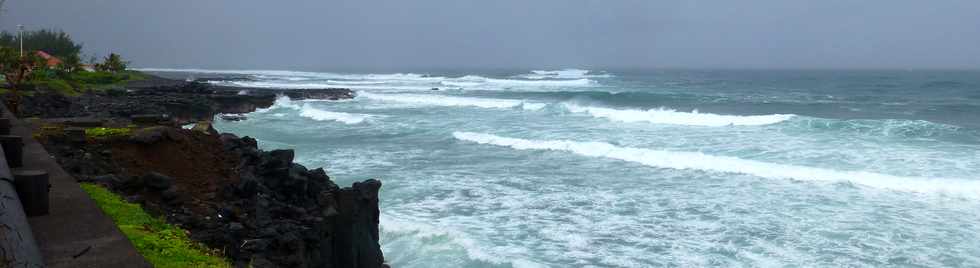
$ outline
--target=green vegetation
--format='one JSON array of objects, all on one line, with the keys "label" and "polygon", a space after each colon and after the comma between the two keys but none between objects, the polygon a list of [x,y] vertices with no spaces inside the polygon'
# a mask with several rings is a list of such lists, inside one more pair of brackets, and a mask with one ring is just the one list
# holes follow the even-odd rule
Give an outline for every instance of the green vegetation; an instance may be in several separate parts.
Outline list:
[{"label": "green vegetation", "polygon": [[[105,57],[102,63],[93,63],[94,71],[86,71],[79,54],[82,48],[81,44],[74,42],[69,35],[60,30],[40,30],[23,32],[24,54],[19,51],[20,41],[16,33],[0,32],[0,72],[7,83],[7,89],[11,96],[25,95],[24,90],[37,89],[72,96],[88,91],[99,91],[116,87],[131,81],[146,79],[145,75],[139,72],[127,70],[128,62],[124,61],[119,54],[111,53]],[[49,65],[48,61],[37,55],[35,51],[43,51],[59,59],[58,65]]]},{"label": "green vegetation", "polygon": [[73,86],[66,81],[61,79],[47,79],[43,80],[35,80],[28,82],[36,88],[45,88],[54,92],[61,94],[70,96],[74,96],[79,94],[79,92],[75,90]]},{"label": "green vegetation", "polygon": [[104,188],[93,184],[82,183],[82,187],[96,202],[103,211],[112,218],[122,231],[150,263],[159,268],[176,267],[231,267],[224,259],[209,251],[201,245],[190,240],[184,230],[168,224],[162,219],[150,216],[137,204],[127,203],[123,199]]},{"label": "green vegetation", "polygon": [[99,86],[112,85],[116,85],[131,81],[141,80],[146,78],[145,74],[135,71],[123,71],[114,73],[110,72],[95,72],[79,71],[81,72],[72,73],[68,80],[74,82],[78,83],[89,88],[95,88]]},{"label": "green vegetation", "polygon": [[[59,58],[65,58],[71,55],[78,55],[81,51],[82,45],[74,42],[69,35],[61,30],[40,30],[36,31],[23,31],[23,42],[25,51],[35,51],[40,50]],[[12,33],[4,31],[0,33],[0,46],[15,48],[19,48],[20,41],[16,32]]]},{"label": "green vegetation", "polygon": [[120,56],[114,53],[110,53],[110,55],[105,58],[103,63],[95,65],[97,71],[104,72],[109,72],[116,73],[124,71],[127,69],[128,62],[122,60]]},{"label": "green vegetation", "polygon": [[110,128],[101,127],[97,128],[91,128],[85,129],[86,138],[104,139],[116,137],[128,137],[133,132],[133,128]]}]

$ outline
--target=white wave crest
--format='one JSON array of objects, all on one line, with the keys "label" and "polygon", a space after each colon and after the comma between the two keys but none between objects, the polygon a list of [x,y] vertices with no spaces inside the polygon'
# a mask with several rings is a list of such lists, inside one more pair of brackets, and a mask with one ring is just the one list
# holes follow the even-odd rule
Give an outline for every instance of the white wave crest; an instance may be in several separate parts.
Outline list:
[{"label": "white wave crest", "polygon": [[515,108],[520,107],[527,110],[535,110],[543,108],[545,104],[540,103],[526,102],[522,100],[484,98],[459,97],[440,95],[412,94],[382,94],[363,92],[358,92],[358,97],[375,100],[413,104],[420,105],[443,106],[467,106],[483,108]]},{"label": "white wave crest", "polygon": [[274,110],[279,109],[288,109],[299,110],[302,108],[298,104],[294,103],[289,97],[283,95],[279,95],[275,100],[273,105],[269,107],[265,108],[256,109],[255,113],[263,113]]},{"label": "white wave crest", "polygon": [[366,85],[383,84],[387,82],[383,81],[354,81],[334,80],[327,80],[327,83],[336,84],[341,84],[362,85]]},{"label": "white wave crest", "polygon": [[574,69],[564,69],[562,70],[537,70],[531,71],[531,74],[525,74],[518,77],[529,79],[546,79],[550,78],[561,79],[594,78],[608,78],[613,76],[609,74],[592,74],[590,70]]},{"label": "white wave crest", "polygon": [[312,119],[318,121],[335,121],[347,124],[358,124],[363,122],[368,119],[371,115],[336,112],[327,111],[315,108],[309,104],[304,104],[300,110],[300,116]]},{"label": "white wave crest", "polygon": [[548,150],[569,152],[583,156],[608,158],[638,163],[652,167],[676,169],[687,169],[718,172],[744,174],[773,179],[791,179],[809,181],[848,182],[875,188],[907,192],[926,193],[939,193],[959,195],[965,197],[980,197],[980,180],[937,178],[904,177],[861,171],[843,171],[801,166],[770,163],[725,156],[714,156],[696,152],[681,152],[623,147],[601,142],[580,142],[564,140],[533,140],[503,137],[484,133],[454,132],[453,136],[457,139],[476,143],[508,147],[519,150]]},{"label": "white wave crest", "polygon": [[663,108],[646,110],[616,109],[599,107],[583,106],[565,103],[565,108],[574,113],[587,113],[596,118],[604,118],[615,121],[626,122],[648,122],[662,124],[689,125],[702,126],[717,126],[744,125],[748,126],[773,124],[788,120],[796,115],[789,114],[753,115],[749,116],[727,115],[723,115],[707,113],[701,113],[696,110],[689,112],[680,112],[675,110]]},{"label": "white wave crest", "polygon": [[440,84],[448,86],[465,87],[491,86],[506,87],[570,87],[589,86],[597,83],[592,80],[583,78],[579,79],[551,80],[528,80],[508,79],[490,78],[473,75],[468,75],[457,78],[451,78],[440,82]]},{"label": "white wave crest", "polygon": [[389,85],[384,82],[366,82],[359,84],[349,83],[345,84],[309,82],[303,83],[291,82],[269,81],[211,81],[208,83],[224,86],[252,88],[286,89],[314,89],[335,88],[358,89],[380,89],[403,90],[419,91],[426,90],[430,90],[431,86],[405,86]]}]

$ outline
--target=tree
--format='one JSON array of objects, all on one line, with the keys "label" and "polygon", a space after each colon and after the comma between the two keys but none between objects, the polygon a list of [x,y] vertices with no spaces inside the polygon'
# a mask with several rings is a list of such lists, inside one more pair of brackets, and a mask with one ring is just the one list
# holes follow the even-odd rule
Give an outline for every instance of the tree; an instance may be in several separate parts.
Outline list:
[{"label": "tree", "polygon": [[119,72],[124,71],[127,69],[128,62],[122,60],[120,55],[114,53],[110,53],[110,55],[105,58],[103,63],[95,66],[98,71],[115,72]]},{"label": "tree", "polygon": [[62,59],[62,63],[58,67],[59,70],[68,74],[76,72],[82,68],[82,63],[80,57],[76,54],[72,54]]},{"label": "tree", "polygon": [[31,78],[31,74],[39,68],[46,65],[45,60],[33,53],[27,53],[22,56],[19,50],[9,47],[0,47],[0,71],[9,86],[11,90],[7,100],[8,107],[15,115],[18,111],[20,98],[19,88]]},{"label": "tree", "polygon": [[[40,50],[59,58],[65,58],[71,55],[81,53],[82,45],[74,42],[68,34],[60,30],[40,30],[38,31],[27,31],[23,32],[23,42],[25,51],[29,51]],[[0,32],[0,46],[11,47],[19,47],[20,43],[17,33],[4,32]]]},{"label": "tree", "polygon": [[44,59],[32,53],[27,53],[21,57],[19,50],[17,49],[6,47],[0,47],[0,72],[9,85],[14,89],[15,89],[29,78],[31,73],[43,66],[47,66]]}]

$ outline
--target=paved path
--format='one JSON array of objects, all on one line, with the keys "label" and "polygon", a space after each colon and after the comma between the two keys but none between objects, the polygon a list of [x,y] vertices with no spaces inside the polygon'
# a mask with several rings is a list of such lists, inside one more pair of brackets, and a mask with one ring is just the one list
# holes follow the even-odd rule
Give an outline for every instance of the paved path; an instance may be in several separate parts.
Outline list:
[{"label": "paved path", "polygon": [[14,120],[12,134],[24,137],[24,168],[46,170],[50,175],[50,215],[34,217],[28,219],[47,267],[107,267],[111,268],[152,267],[136,250],[135,248],[112,221],[80,187],[73,177],[63,170],[39,143],[32,138],[32,132],[29,125],[20,120]]}]

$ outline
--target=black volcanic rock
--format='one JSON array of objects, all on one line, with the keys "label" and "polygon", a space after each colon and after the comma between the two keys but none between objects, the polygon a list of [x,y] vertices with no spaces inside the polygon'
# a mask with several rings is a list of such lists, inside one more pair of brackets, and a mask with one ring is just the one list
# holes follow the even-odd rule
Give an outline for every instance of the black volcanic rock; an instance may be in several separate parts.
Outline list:
[{"label": "black volcanic rock", "polygon": [[226,207],[218,211],[241,211],[246,213],[235,215],[230,213],[222,218],[233,219],[221,228],[204,230],[197,238],[213,245],[237,245],[227,253],[234,260],[250,261],[253,265],[263,263],[275,267],[383,267],[384,259],[378,241],[378,189],[382,186],[378,180],[370,180],[342,189],[332,182],[323,169],[309,170],[301,165],[293,163],[295,155],[292,150],[257,151],[255,140],[247,137],[239,138],[230,134],[222,134],[220,138],[224,148],[239,155],[243,161],[241,179],[227,191],[233,194],[231,201],[225,201]]},{"label": "black volcanic rock", "polygon": [[46,92],[38,92],[32,96],[24,96],[20,109],[21,117],[59,118],[72,117],[111,117],[128,118],[133,115],[146,114],[167,114],[178,122],[211,121],[216,114],[239,114],[252,112],[258,109],[271,107],[278,95],[284,95],[296,100],[309,99],[340,100],[353,98],[354,94],[352,90],[340,88],[310,89],[281,89],[233,87],[213,85],[209,83],[177,81],[151,76],[145,81],[135,81],[123,88],[86,93],[79,96],[67,96]]},{"label": "black volcanic rock", "polygon": [[156,172],[152,172],[147,174],[142,177],[143,183],[146,187],[154,190],[161,191],[165,190],[171,187],[173,183],[174,179],[168,176]]},{"label": "black volcanic rock", "polygon": [[[191,238],[221,251],[237,267],[347,267],[366,268],[385,267],[379,241],[379,180],[368,180],[343,189],[335,184],[323,169],[309,169],[294,162],[295,153],[291,150],[260,151],[256,139],[229,134],[207,135],[166,126],[155,126],[135,131],[128,139],[94,141],[84,144],[72,144],[54,137],[45,141],[45,146],[72,175],[110,185],[111,189],[140,203],[147,209],[188,230]],[[271,106],[280,94],[296,99],[338,99],[353,98],[353,92],[346,89],[320,89],[284,90],[253,88],[233,88],[197,83],[153,78],[123,89],[68,97],[44,93],[24,98],[22,111],[34,117],[62,117],[123,118],[126,125],[132,116],[141,114],[168,115],[169,121],[180,123],[213,120],[214,115],[222,113],[245,113]],[[117,174],[115,178],[94,176],[103,174]]]}]

